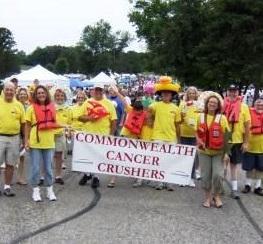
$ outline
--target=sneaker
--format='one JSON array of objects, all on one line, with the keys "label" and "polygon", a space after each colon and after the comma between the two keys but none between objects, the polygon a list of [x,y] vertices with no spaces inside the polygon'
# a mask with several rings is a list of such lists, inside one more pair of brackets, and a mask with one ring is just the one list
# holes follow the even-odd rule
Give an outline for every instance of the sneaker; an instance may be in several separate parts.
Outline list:
[{"label": "sneaker", "polygon": [[100,187],[98,186],[100,185],[99,178],[98,177],[94,176],[92,179],[91,187],[94,188]]},{"label": "sneaker", "polygon": [[243,188],[242,193],[249,193],[251,190],[251,186],[249,185],[245,185],[244,190]]},{"label": "sneaker", "polygon": [[240,199],[240,197],[237,191],[233,191],[232,189],[231,193],[231,197],[236,200]]},{"label": "sneaker", "polygon": [[64,185],[64,180],[61,178],[55,178],[55,183],[59,184]]},{"label": "sneaker", "polygon": [[80,181],[79,180],[79,185],[83,186],[84,185],[88,182],[87,181],[91,180],[92,178],[92,176],[90,175],[84,174]]},{"label": "sneaker", "polygon": [[32,198],[34,202],[38,202],[42,201],[40,193],[40,191],[39,187],[34,187],[33,189]]},{"label": "sneaker", "polygon": [[164,183],[160,182],[161,183],[158,183],[155,187],[156,190],[163,190],[164,188]]},{"label": "sneaker", "polygon": [[200,180],[201,179],[201,175],[199,170],[196,170],[195,172],[195,176],[196,180]]},{"label": "sneaker", "polygon": [[44,179],[41,178],[39,182],[38,186],[43,186],[44,184]]},{"label": "sneaker", "polygon": [[49,186],[48,188],[47,186],[47,198],[51,201],[56,201],[57,200],[53,190],[53,186]]},{"label": "sneaker", "polygon": [[133,185],[133,188],[136,188],[142,186],[143,180],[141,179],[137,179]]},{"label": "sneaker", "polygon": [[4,190],[3,194],[8,197],[14,197],[15,195],[15,193],[13,192],[11,188],[8,188],[4,189]]},{"label": "sneaker", "polygon": [[158,182],[152,181],[146,181],[145,184],[150,187],[153,188],[157,187],[156,186],[157,183],[158,185]]},{"label": "sneaker", "polygon": [[263,189],[260,187],[254,189],[254,193],[260,196],[263,196]]},{"label": "sneaker", "polygon": [[193,179],[191,179],[189,185],[189,187],[195,188],[195,183]]},{"label": "sneaker", "polygon": [[174,191],[175,189],[173,184],[167,184],[167,191]]},{"label": "sneaker", "polygon": [[63,162],[62,167],[62,168],[64,171],[67,167]]},{"label": "sneaker", "polygon": [[5,169],[6,168],[6,164],[4,163],[2,163],[0,167],[1,169]]}]

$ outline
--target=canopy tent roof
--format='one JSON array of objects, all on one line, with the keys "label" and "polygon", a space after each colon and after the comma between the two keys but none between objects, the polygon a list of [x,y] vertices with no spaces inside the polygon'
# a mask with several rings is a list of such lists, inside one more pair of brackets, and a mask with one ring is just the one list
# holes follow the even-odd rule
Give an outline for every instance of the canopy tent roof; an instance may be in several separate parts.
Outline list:
[{"label": "canopy tent roof", "polygon": [[70,85],[71,89],[73,87],[85,87],[85,83],[84,83],[78,79],[71,79],[70,81]]},{"label": "canopy tent roof", "polygon": [[21,72],[20,74],[14,75],[5,79],[5,81],[7,81],[13,78],[14,78],[18,79],[20,87],[21,86],[26,86],[32,84],[32,82],[36,79],[38,79],[42,85],[48,85],[65,86],[69,86],[69,79],[63,76],[53,73],[40,65],[36,65],[36,66],[28,70]]},{"label": "canopy tent roof", "polygon": [[97,76],[90,80],[90,82],[96,84],[100,84],[107,85],[116,84],[116,81],[104,73],[104,72],[100,72]]}]

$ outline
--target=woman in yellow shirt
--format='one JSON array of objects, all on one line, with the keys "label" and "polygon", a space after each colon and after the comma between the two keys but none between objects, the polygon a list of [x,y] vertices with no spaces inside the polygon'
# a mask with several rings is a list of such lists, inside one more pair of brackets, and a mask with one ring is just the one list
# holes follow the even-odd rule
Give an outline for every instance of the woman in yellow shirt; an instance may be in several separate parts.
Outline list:
[{"label": "woman in yellow shirt", "polygon": [[[24,155],[25,149],[21,147],[22,151],[20,152],[20,158],[17,171],[17,184],[23,185],[27,185],[26,174],[25,156]],[[25,111],[26,111],[29,106],[29,96],[26,88],[20,88],[16,96],[17,101],[18,101],[22,104]],[[21,153],[21,152],[22,152],[22,156]]]},{"label": "woman in yellow shirt", "polygon": [[[63,157],[66,152],[66,138],[64,128],[60,128],[56,130],[55,131],[55,183],[62,184],[63,186],[64,182],[62,178],[62,169]],[[56,110],[56,119],[59,124],[68,127],[71,121],[70,115],[70,110],[68,106],[65,103],[67,99],[66,94],[62,89],[56,89],[55,93],[54,94],[54,98]]]},{"label": "woman in yellow shirt", "polygon": [[86,96],[85,92],[79,90],[76,96],[76,101],[77,103],[75,105],[71,107],[71,128],[76,131],[83,131],[84,129],[85,123],[81,122],[79,119],[79,117],[83,114],[83,110],[82,106],[86,99]]},{"label": "woman in yellow shirt", "polygon": [[[196,87],[189,87],[186,91],[184,100],[180,102],[179,108],[181,115],[181,119],[180,130],[181,138],[180,142],[181,144],[192,145],[196,146],[196,130],[195,132],[197,120],[199,114],[197,104],[196,102],[198,98],[198,91]],[[200,179],[200,172],[198,169],[198,158],[196,157],[193,167],[192,172],[190,186],[195,187],[194,178],[199,179]]]},{"label": "woman in yellow shirt", "polygon": [[34,90],[33,97],[33,102],[31,106],[27,109],[26,114],[25,146],[26,149],[30,149],[30,159],[31,157],[30,172],[31,174],[30,181],[33,188],[33,192],[32,197],[33,201],[37,202],[41,201],[40,189],[38,187],[40,171],[40,164],[43,159],[44,170],[45,176],[45,183],[47,187],[47,198],[51,201],[55,201],[56,197],[53,190],[53,178],[52,167],[53,153],[55,146],[54,133],[55,135],[55,128],[59,128],[56,122],[55,106],[51,102],[50,95],[46,87],[40,85]]},{"label": "woman in yellow shirt", "polygon": [[242,167],[246,172],[246,183],[244,189],[241,191],[244,193],[249,193],[251,190],[252,181],[255,181],[254,193],[258,195],[263,196],[263,190],[261,186],[263,175],[263,96],[255,101],[255,105],[254,108],[250,108],[251,119],[250,132],[248,142],[248,148],[244,155],[242,163]]},{"label": "woman in yellow shirt", "polygon": [[203,206],[207,208],[210,208],[213,199],[217,208],[221,208],[222,206],[221,194],[223,190],[224,162],[229,161],[228,151],[229,151],[228,143],[229,129],[228,123],[226,117],[222,113],[222,104],[221,100],[219,96],[212,94],[206,99],[205,104],[204,113],[201,114],[197,122],[197,137],[198,153],[199,161],[201,168],[201,179],[202,187],[205,192],[205,200]]}]

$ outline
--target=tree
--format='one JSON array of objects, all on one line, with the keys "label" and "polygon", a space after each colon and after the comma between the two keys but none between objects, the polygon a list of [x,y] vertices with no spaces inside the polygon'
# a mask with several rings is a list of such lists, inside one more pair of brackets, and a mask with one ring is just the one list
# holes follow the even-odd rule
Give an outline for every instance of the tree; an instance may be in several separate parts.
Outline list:
[{"label": "tree", "polygon": [[48,46],[43,48],[36,48],[27,58],[26,64],[31,65],[35,65],[40,64],[43,66],[47,67],[48,64],[52,64],[55,65],[56,60],[61,57],[66,58],[69,64],[68,69],[69,72],[77,72],[79,68],[78,55],[78,51],[76,47],[67,47],[56,45],[52,46]]},{"label": "tree", "polygon": [[55,66],[53,64],[49,63],[46,65],[46,69],[47,69],[52,72],[53,72],[57,71],[55,70]]},{"label": "tree", "polygon": [[60,74],[64,74],[68,72],[69,64],[67,59],[62,57],[61,57],[57,59],[55,63],[55,68],[56,72]]},{"label": "tree", "polygon": [[81,39],[81,43],[84,47],[84,48],[89,50],[95,55],[107,52],[111,52],[115,51],[116,53],[120,53],[124,48],[128,46],[128,44],[131,39],[131,38],[128,32],[124,32],[118,31],[114,33],[113,34],[111,25],[103,20],[98,21],[93,27],[89,25],[84,28]]},{"label": "tree", "polygon": [[263,1],[259,0],[197,0],[193,1],[179,0],[138,0],[133,2],[134,8],[130,16],[130,21],[136,25],[138,37],[146,39],[152,60],[151,65],[156,72],[168,73],[176,75],[180,80],[189,84],[195,84],[201,87],[214,89],[233,81],[237,81],[241,84],[254,82],[262,86],[263,82],[262,66],[263,58]]},{"label": "tree", "polygon": [[152,67],[158,72],[166,73],[175,75],[183,81],[194,83],[199,75],[198,69],[195,65],[196,61],[196,57],[194,54],[195,47],[198,46],[203,37],[204,25],[206,22],[206,10],[204,0],[187,1],[183,0],[169,1],[155,0],[149,1],[151,0],[141,1],[135,1],[134,10],[130,15],[130,21],[134,23],[137,27],[137,32],[138,36],[145,39],[148,45],[148,48],[153,55]]},{"label": "tree", "polygon": [[18,61],[16,57],[16,51],[15,47],[16,43],[15,42],[12,34],[11,31],[6,28],[0,28],[0,78],[4,78],[4,77],[9,75],[14,72],[18,72],[19,68]]},{"label": "tree", "polygon": [[235,81],[240,84],[240,86],[253,83],[257,86],[263,86],[263,75],[262,71],[263,63],[263,2],[260,0],[218,0],[212,2],[210,6],[209,15],[210,20],[206,28],[206,34],[199,46],[197,50],[198,60],[200,69],[204,75],[204,79],[209,82],[214,81],[232,82]]}]

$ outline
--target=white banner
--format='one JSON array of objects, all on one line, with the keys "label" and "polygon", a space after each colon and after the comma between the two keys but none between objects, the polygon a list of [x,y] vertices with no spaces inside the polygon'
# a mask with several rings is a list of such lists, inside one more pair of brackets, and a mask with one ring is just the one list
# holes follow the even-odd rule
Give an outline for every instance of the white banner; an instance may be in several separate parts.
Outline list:
[{"label": "white banner", "polygon": [[106,136],[79,132],[75,134],[74,143],[72,167],[72,171],[88,172],[112,175],[139,178],[147,180],[165,182],[186,185],[190,183],[192,169],[196,151],[196,147],[187,145],[145,141],[122,137]]}]

